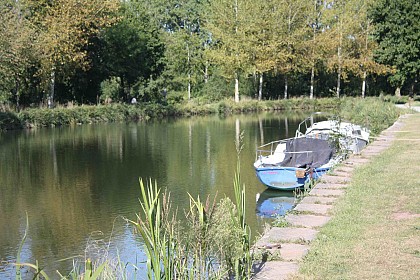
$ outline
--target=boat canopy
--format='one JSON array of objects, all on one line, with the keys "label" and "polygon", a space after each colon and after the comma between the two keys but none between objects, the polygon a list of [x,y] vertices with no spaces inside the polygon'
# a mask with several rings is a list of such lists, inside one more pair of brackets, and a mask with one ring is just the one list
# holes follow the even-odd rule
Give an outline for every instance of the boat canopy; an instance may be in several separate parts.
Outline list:
[{"label": "boat canopy", "polygon": [[303,168],[311,167],[313,168],[317,168],[329,162],[332,157],[334,156],[335,150],[332,146],[329,141],[321,139],[300,137],[287,140],[286,145],[285,158],[280,164],[280,166],[296,167]]}]

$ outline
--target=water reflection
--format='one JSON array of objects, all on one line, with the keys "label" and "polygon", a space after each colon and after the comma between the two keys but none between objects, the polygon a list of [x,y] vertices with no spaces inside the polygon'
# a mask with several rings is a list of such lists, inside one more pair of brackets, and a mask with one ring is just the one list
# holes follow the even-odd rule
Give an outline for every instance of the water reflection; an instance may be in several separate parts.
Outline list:
[{"label": "water reflection", "polygon": [[[214,116],[193,119],[167,120],[143,123],[92,125],[11,132],[0,135],[0,261],[14,261],[26,227],[26,211],[29,217],[29,229],[22,255],[22,261],[33,263],[37,260],[50,271],[67,271],[71,261],[55,263],[54,261],[76,255],[83,255],[93,232],[103,232],[103,240],[110,241],[110,252],[118,252],[122,261],[135,263],[142,259],[141,242],[120,217],[134,218],[139,209],[139,177],[156,180],[158,185],[169,190],[175,206],[181,214],[189,205],[187,192],[194,197],[234,197],[232,186],[237,157],[235,145],[243,131],[243,148],[240,156],[241,164],[241,178],[247,189],[247,221],[255,234],[262,225],[254,210],[256,206],[255,193],[264,193],[265,187],[257,179],[252,165],[255,159],[255,148],[263,142],[289,137],[286,132],[295,130],[297,125],[307,114],[284,115],[284,113],[275,112],[265,114],[224,117]],[[11,278],[12,270],[0,271],[0,278]]]},{"label": "water reflection", "polygon": [[280,215],[285,215],[286,212],[294,207],[296,201],[294,193],[289,191],[290,192],[276,190],[267,189],[260,193],[256,194],[256,212],[260,217],[267,218],[274,218]]}]

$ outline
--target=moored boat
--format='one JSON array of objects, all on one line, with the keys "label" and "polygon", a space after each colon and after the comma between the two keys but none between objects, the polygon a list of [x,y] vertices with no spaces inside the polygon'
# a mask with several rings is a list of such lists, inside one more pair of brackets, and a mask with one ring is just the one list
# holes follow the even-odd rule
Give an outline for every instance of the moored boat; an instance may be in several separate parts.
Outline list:
[{"label": "moored boat", "polygon": [[314,138],[304,136],[277,141],[261,146],[257,149],[257,159],[254,164],[257,176],[261,182],[269,188],[283,190],[291,190],[302,187],[312,179],[317,179],[330,169],[337,160],[335,149],[328,140]]},{"label": "moored boat", "polygon": [[[295,137],[309,136],[328,140],[334,138],[338,140],[340,150],[352,153],[359,153],[369,142],[370,130],[359,125],[344,121],[340,121],[335,119],[312,123],[313,117],[312,115],[300,123],[296,133]],[[305,126],[305,133],[302,132],[302,126]],[[318,112],[317,114],[322,114]]]},{"label": "moored boat", "polygon": [[[359,153],[362,148],[368,144],[369,140],[369,131],[361,126],[346,122],[341,122],[334,120],[311,123],[310,120],[313,120],[312,116],[300,123],[294,138],[275,141],[263,145],[257,148],[256,159],[254,166],[257,176],[261,182],[269,188],[281,190],[292,190],[303,187],[312,180],[318,179],[340,161],[349,153]],[[304,133],[300,131],[304,125],[306,129]]]}]

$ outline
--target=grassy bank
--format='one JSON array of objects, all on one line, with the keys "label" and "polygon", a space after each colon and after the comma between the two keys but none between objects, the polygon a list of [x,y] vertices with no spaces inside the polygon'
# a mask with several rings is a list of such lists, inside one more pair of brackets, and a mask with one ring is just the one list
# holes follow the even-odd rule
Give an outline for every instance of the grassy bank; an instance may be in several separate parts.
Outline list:
[{"label": "grassy bank", "polygon": [[202,104],[194,100],[186,103],[173,105],[169,104],[138,104],[134,105],[126,104],[120,104],[64,107],[60,107],[52,109],[42,108],[27,109],[18,113],[12,111],[0,112],[0,130],[20,129],[25,128],[58,126],[91,123],[134,121],[163,118],[170,116],[187,116],[217,114],[230,114],[267,111],[291,111],[295,110],[316,111],[333,111],[346,119],[369,127],[375,133],[379,132],[395,121],[398,113],[392,103],[386,102],[380,98],[368,98],[364,99],[354,98],[346,98],[342,99],[330,98],[317,99],[299,98],[297,99],[260,101],[252,100],[246,100],[236,103],[230,100],[226,100],[210,104]]},{"label": "grassy bank", "polygon": [[300,275],[295,279],[417,279],[420,274],[419,262],[420,258],[420,192],[418,174],[420,163],[420,132],[417,127],[420,120],[420,115],[413,115],[404,120],[405,126],[401,130],[391,148],[376,157],[369,163],[360,168],[356,169],[352,177],[351,185],[347,188],[345,197],[335,206],[333,219],[321,230],[309,253],[301,265]]}]

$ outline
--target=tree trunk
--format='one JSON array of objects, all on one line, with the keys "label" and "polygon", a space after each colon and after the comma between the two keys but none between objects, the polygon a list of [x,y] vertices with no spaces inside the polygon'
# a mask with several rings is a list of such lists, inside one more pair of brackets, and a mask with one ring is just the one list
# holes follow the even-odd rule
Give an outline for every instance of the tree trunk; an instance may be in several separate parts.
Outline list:
[{"label": "tree trunk", "polygon": [[15,88],[16,94],[15,92],[16,96],[16,110],[19,111],[20,111],[20,84],[18,79],[16,78]]},{"label": "tree trunk", "polygon": [[311,73],[310,86],[310,99],[313,99],[314,97],[314,77],[315,73],[315,69],[314,65],[311,69]]},{"label": "tree trunk", "polygon": [[50,95],[49,95],[47,100],[48,106],[48,108],[52,108],[54,103],[55,85],[55,69],[52,69],[52,71],[50,77]]},{"label": "tree trunk", "polygon": [[285,80],[284,95],[284,99],[287,99],[288,97],[288,78],[286,74],[285,76]]},{"label": "tree trunk", "polygon": [[188,77],[188,100],[192,99],[191,98],[191,75],[189,72]]},{"label": "tree trunk", "polygon": [[[367,65],[367,58],[365,54],[365,56],[363,66],[364,72],[363,72],[362,91],[362,98],[365,98],[366,92],[366,82],[367,74],[366,67],[367,69],[366,63]],[[370,24],[369,20],[367,20],[366,24],[366,28],[365,45],[365,52],[367,55],[368,51],[368,46],[369,32],[369,28]]]},{"label": "tree trunk", "polygon": [[409,92],[409,97],[412,98],[414,97],[414,90],[416,81],[413,81],[411,84]]},{"label": "tree trunk", "polygon": [[337,86],[336,93],[338,99],[340,96],[341,77],[341,73],[342,69],[341,64],[341,46],[339,46],[338,49],[338,62],[337,79]]},{"label": "tree trunk", "polygon": [[337,50],[338,63],[337,78],[337,83],[336,94],[337,98],[340,98],[341,82],[342,63],[342,46],[343,36],[342,32],[343,28],[343,23],[341,17],[339,17],[339,24],[340,28],[339,37],[339,44]]},{"label": "tree trunk", "polygon": [[362,89],[362,98],[365,98],[366,88],[366,81],[367,73],[365,70],[363,74]]},{"label": "tree trunk", "polygon": [[240,98],[239,97],[239,80],[238,75],[236,75],[235,80],[235,102],[238,103]]},{"label": "tree trunk", "polygon": [[397,97],[401,97],[401,88],[398,86],[395,90],[395,96]]},{"label": "tree trunk", "polygon": [[190,52],[190,51],[188,43],[187,44],[187,54],[188,70],[188,100],[192,99],[191,98],[191,76],[190,72],[191,67],[190,62],[191,60],[190,55],[191,57]]},{"label": "tree trunk", "polygon": [[260,74],[259,85],[258,100],[260,101],[262,100],[262,96],[263,82],[263,73]]},{"label": "tree trunk", "polygon": [[320,14],[317,13],[319,4],[320,4],[318,0],[314,0],[314,8],[315,14],[314,23],[312,24],[313,34],[311,51],[312,61],[313,64],[311,68],[310,88],[310,99],[314,99],[314,86],[315,70],[316,60],[315,56],[316,40],[316,34],[318,26],[318,19]]}]

